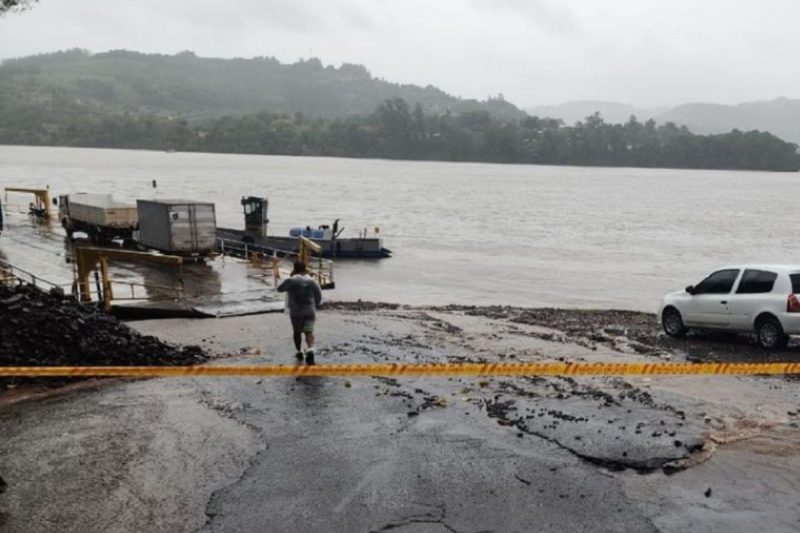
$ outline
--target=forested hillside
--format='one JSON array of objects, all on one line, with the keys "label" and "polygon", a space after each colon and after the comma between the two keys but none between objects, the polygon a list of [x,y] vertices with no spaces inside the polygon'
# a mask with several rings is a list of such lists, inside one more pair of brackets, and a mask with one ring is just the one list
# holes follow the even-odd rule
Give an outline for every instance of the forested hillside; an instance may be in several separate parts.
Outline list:
[{"label": "forested hillside", "polygon": [[91,54],[81,49],[4,61],[0,67],[0,111],[5,122],[9,106],[63,113],[73,109],[80,112],[144,113],[165,116],[178,116],[189,119],[251,114],[261,111],[292,113],[299,112],[314,118],[340,118],[371,113],[386,99],[400,97],[414,105],[419,103],[426,112],[460,112],[484,110],[499,119],[519,119],[525,114],[501,98],[481,102],[456,98],[434,87],[396,84],[375,78],[361,65],[346,64],[339,67],[325,66],[316,58],[285,65],[273,58],[233,59],[200,58],[189,52],[172,55],[146,54],[124,51]]},{"label": "forested hillside", "polygon": [[263,112],[250,115],[189,121],[152,115],[75,115],[60,123],[43,124],[33,118],[23,129],[0,129],[0,144],[53,145],[237,153],[436,160],[566,165],[655,167],[795,171],[800,169],[800,159],[793,144],[787,143],[767,133],[735,131],[727,134],[700,136],[673,124],[658,126],[653,120],[643,123],[633,120],[623,125],[605,123],[597,114],[570,127],[557,120],[532,117],[507,121],[492,118],[487,111],[436,114],[425,113],[420,105],[411,108],[403,99],[390,99],[379,105],[373,114],[342,119],[309,119],[298,113],[292,115]]},{"label": "forested hillside", "polygon": [[717,135],[695,135],[683,125],[632,120],[611,125],[596,113],[570,126],[561,120],[528,116],[501,98],[481,102],[457,99],[433,87],[393,84],[373,78],[362,66],[325,67],[316,59],[285,66],[272,58],[244,59],[202,59],[190,53],[166,56],[117,51],[93,55],[77,50],[4,62],[0,68],[0,144],[49,145],[240,153],[499,162],[541,164],[770,170],[798,170],[800,162],[796,146],[765,132],[736,130]]}]

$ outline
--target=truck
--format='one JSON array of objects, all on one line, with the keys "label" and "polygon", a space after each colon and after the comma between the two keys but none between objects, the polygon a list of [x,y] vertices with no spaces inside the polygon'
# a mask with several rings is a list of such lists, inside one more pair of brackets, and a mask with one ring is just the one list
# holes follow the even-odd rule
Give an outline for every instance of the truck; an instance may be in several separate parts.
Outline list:
[{"label": "truck", "polygon": [[114,239],[131,240],[134,232],[138,227],[138,213],[135,205],[116,201],[111,194],[79,193],[60,195],[57,199],[59,220],[70,238],[74,232],[82,232],[87,234],[93,242],[104,242]]},{"label": "truck", "polygon": [[215,207],[213,203],[179,199],[163,199],[143,200],[139,199],[137,204],[139,227],[135,237],[139,245],[173,255],[180,255],[186,257],[205,257],[211,255],[217,248]]}]

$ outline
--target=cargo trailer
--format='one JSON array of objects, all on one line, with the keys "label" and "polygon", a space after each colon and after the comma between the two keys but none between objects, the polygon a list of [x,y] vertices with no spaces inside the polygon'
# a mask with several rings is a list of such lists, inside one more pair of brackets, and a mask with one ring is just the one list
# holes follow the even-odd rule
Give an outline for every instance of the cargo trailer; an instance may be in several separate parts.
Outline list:
[{"label": "cargo trailer", "polygon": [[166,253],[176,255],[201,257],[210,255],[216,249],[216,226],[215,207],[213,203],[176,199],[156,199],[152,200],[137,200],[139,227],[136,239],[140,245]]},{"label": "cargo trailer", "polygon": [[131,204],[115,201],[111,194],[77,193],[58,196],[59,218],[67,234],[71,237],[74,232],[85,232],[95,243],[114,239],[130,240],[138,224],[138,216],[137,207]]}]

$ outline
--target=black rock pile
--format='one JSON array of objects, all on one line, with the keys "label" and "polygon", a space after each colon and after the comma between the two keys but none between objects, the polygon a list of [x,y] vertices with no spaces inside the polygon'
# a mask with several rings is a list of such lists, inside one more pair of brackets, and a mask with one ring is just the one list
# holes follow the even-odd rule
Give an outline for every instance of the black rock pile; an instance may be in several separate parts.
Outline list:
[{"label": "black rock pile", "polygon": [[97,366],[166,365],[183,365],[201,362],[206,358],[203,351],[197,346],[179,347],[165,343],[154,337],[139,334],[115,318],[92,306],[81,305],[56,293],[47,294],[28,286],[9,287],[0,285],[0,366],[93,365]]}]

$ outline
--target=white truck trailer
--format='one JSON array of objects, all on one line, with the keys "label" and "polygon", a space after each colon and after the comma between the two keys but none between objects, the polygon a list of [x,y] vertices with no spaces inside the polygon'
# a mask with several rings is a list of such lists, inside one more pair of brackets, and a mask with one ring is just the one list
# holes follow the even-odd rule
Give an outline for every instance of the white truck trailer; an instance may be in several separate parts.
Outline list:
[{"label": "white truck trailer", "polygon": [[67,234],[71,237],[74,232],[85,232],[94,242],[100,242],[116,239],[130,240],[138,226],[138,211],[135,205],[115,201],[111,194],[75,193],[77,194],[62,195],[58,197],[59,218]]},{"label": "white truck trailer", "polygon": [[140,200],[137,203],[139,219],[139,229],[136,235],[137,242],[142,246],[170,254],[188,257],[205,257],[210,255],[216,250],[216,224],[215,207],[213,203],[179,199]]}]

